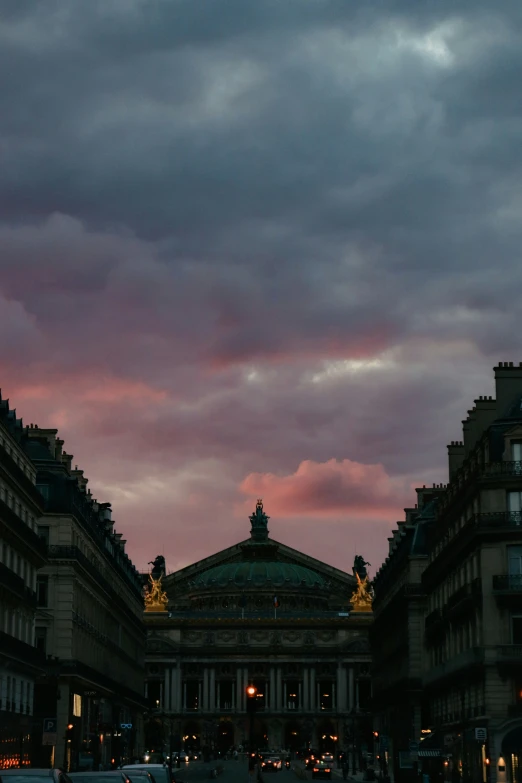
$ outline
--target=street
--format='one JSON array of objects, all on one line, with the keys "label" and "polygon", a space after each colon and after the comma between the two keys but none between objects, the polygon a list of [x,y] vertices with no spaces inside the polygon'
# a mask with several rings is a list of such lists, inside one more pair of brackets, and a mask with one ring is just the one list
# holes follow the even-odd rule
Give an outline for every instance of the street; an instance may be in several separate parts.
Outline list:
[{"label": "street", "polygon": [[[193,781],[211,780],[210,773],[217,763],[224,765],[224,772],[216,779],[221,783],[252,783],[257,780],[257,775],[249,775],[246,760],[236,761],[214,762],[204,763],[200,761],[191,762],[179,769],[174,770],[176,780],[186,783]],[[274,778],[274,783],[289,783],[300,779],[292,769],[288,770],[284,768],[281,771],[271,775],[266,775],[265,781]],[[341,774],[340,770],[335,770],[332,779],[341,778]],[[307,779],[311,779],[311,772],[306,772]],[[303,764],[299,762],[293,762],[293,764],[303,767]]]},{"label": "street", "polygon": [[[210,775],[211,771],[218,763],[224,765],[224,772],[216,779],[221,783],[249,783],[249,781],[257,781],[257,776],[249,775],[246,761],[242,760],[240,761],[211,762],[207,763],[199,761],[190,762],[180,769],[175,769],[174,774],[177,780],[186,783],[193,781],[211,780]],[[298,780],[294,772],[284,769],[272,775],[275,779],[274,783],[287,783]]]}]

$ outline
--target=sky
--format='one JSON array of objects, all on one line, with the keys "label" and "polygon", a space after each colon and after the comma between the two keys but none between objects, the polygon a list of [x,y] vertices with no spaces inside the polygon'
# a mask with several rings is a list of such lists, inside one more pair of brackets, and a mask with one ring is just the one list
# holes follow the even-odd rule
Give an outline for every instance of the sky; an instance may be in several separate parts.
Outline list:
[{"label": "sky", "polygon": [[520,340],[522,271],[522,99],[522,6],[518,0],[390,0],[370,3],[342,0],[27,0],[0,1],[0,387],[25,424],[56,427],[98,501],[112,503],[116,531],[123,533],[129,554],[140,569],[161,553],[170,572],[246,538],[257,497],[264,499],[271,537],[349,572],[356,553],[364,556],[374,574],[387,553],[389,532],[415,500],[413,487],[447,480],[447,442],[461,438],[461,423],[476,396],[494,393],[492,368],[500,361],[521,361]]}]

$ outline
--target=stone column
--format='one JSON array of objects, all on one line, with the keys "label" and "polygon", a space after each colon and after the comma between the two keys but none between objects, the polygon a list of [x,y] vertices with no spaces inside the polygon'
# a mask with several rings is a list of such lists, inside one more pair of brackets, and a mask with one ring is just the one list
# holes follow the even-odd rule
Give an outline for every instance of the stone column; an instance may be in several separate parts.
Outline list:
[{"label": "stone column", "polygon": [[271,665],[270,670],[270,674],[269,697],[269,704],[271,712],[276,710],[276,682],[275,667]]},{"label": "stone column", "polygon": [[337,709],[337,688],[336,683],[332,681],[331,685],[332,691],[332,709],[335,710]]},{"label": "stone column", "polygon": [[209,707],[209,671],[206,666],[203,671],[203,699],[200,708],[205,711],[208,711]]},{"label": "stone column", "polygon": [[351,710],[355,705],[355,701],[354,678],[354,671],[353,665],[348,668],[348,689],[349,693],[348,702],[348,709]]},{"label": "stone column", "polygon": [[298,709],[302,709],[303,708],[302,695],[302,684],[300,681],[298,684]]},{"label": "stone column", "polygon": [[238,666],[236,674],[236,708],[237,712],[242,712],[242,669]]},{"label": "stone column", "polygon": [[185,682],[183,685],[183,693],[182,710],[186,712],[187,706],[187,686]]},{"label": "stone column", "polygon": [[214,712],[215,709],[216,688],[215,675],[215,667],[211,667],[210,672],[210,676],[209,699],[209,709]]},{"label": "stone column", "polygon": [[309,672],[308,667],[303,667],[303,701],[302,708],[305,712],[309,710]]},{"label": "stone column", "polygon": [[198,699],[197,706],[198,712],[202,711],[203,707],[202,692],[203,688],[203,684],[201,680],[198,683]]},{"label": "stone column", "polygon": [[337,708],[340,713],[346,711],[346,671],[342,663],[340,661],[338,665],[337,676]]},{"label": "stone column", "polygon": [[247,699],[246,688],[249,682],[248,677],[248,669],[245,667],[243,670],[243,677],[242,700],[242,711],[246,713],[246,701]]},{"label": "stone column", "polygon": [[164,673],[164,688],[163,686],[164,698],[162,706],[161,704],[163,710],[170,711],[171,707],[170,692],[170,670],[167,666]]},{"label": "stone column", "polygon": [[171,712],[177,711],[177,706],[176,702],[177,698],[176,681],[176,671],[172,666],[170,669],[170,706],[169,708]]},{"label": "stone column", "polygon": [[288,709],[288,687],[286,679],[283,683],[283,709],[286,710]]},{"label": "stone column", "polygon": [[178,661],[176,669],[175,682],[176,682],[175,695],[175,703],[177,712],[181,712],[182,708],[182,698],[183,694],[182,685],[182,678],[181,663],[182,662]]},{"label": "stone column", "polygon": [[[219,712],[221,708],[221,695],[220,682],[217,683],[216,704],[216,708]],[[232,687],[232,703],[234,703],[234,695],[233,684]]]},{"label": "stone column", "polygon": [[313,712],[316,708],[316,702],[315,704],[316,696],[316,687],[315,674],[315,670],[312,666],[310,669],[310,678],[309,701],[309,710]]},{"label": "stone column", "polygon": [[282,674],[281,667],[278,665],[276,674],[277,684],[276,708],[279,712],[282,708]]}]

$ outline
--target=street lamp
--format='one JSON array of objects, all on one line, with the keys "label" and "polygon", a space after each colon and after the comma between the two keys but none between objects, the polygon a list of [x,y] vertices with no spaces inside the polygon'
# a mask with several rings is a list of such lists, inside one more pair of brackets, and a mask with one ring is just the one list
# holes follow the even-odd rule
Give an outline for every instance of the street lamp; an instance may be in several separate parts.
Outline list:
[{"label": "street lamp", "polygon": [[257,688],[252,684],[246,687],[247,705],[247,712],[249,716],[249,739],[250,761],[252,763],[252,755],[254,752],[253,732],[254,728],[254,718],[256,707]]}]

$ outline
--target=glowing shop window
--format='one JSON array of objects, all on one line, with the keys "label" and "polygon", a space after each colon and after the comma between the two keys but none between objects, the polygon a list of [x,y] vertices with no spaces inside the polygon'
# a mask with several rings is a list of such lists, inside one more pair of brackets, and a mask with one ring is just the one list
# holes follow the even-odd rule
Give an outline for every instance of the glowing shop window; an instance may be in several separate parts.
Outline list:
[{"label": "glowing shop window", "polygon": [[82,699],[81,695],[75,694],[73,696],[73,717],[81,717],[82,711]]}]

